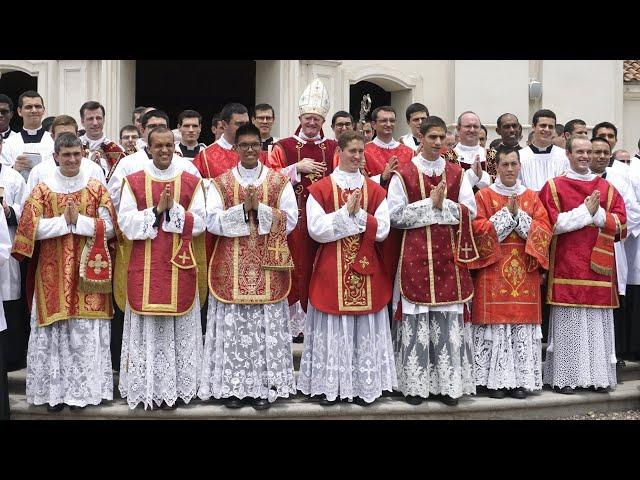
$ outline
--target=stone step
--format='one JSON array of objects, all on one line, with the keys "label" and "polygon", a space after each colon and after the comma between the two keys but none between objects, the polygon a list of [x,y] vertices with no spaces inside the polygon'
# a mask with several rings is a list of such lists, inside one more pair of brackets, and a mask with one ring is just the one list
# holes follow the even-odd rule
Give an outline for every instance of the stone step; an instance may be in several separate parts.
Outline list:
[{"label": "stone step", "polygon": [[640,379],[621,382],[614,391],[605,394],[579,390],[575,395],[564,395],[553,392],[547,388],[530,395],[523,400],[509,398],[501,399],[492,399],[485,395],[463,396],[456,407],[449,407],[434,399],[430,399],[417,406],[407,404],[398,393],[386,394],[372,405],[364,407],[346,402],[327,407],[321,406],[318,401],[299,394],[289,399],[280,399],[266,411],[257,411],[249,406],[238,409],[228,409],[218,400],[204,402],[196,400],[175,410],[145,410],[140,407],[130,410],[125,401],[119,398],[99,406],[91,406],[79,411],[71,411],[67,408],[58,413],[48,413],[45,406],[27,406],[25,394],[15,393],[10,395],[11,418],[17,420],[23,419],[36,420],[56,420],[79,419],[94,420],[141,419],[157,420],[164,419],[186,420],[225,419],[276,419],[281,420],[304,419],[342,419],[389,420],[412,419],[434,420],[503,419],[553,419],[585,414],[591,412],[614,412],[640,408]]}]

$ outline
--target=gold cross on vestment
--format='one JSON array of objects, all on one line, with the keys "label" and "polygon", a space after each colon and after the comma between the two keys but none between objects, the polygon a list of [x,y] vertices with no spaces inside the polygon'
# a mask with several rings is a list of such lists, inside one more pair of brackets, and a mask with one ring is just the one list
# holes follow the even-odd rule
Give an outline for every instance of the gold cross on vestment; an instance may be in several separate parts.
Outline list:
[{"label": "gold cross on vestment", "polygon": [[184,251],[181,253],[183,254],[178,257],[182,262],[182,265],[184,265],[187,259],[190,259],[190,257],[186,255],[186,251]]},{"label": "gold cross on vestment", "polygon": [[465,242],[465,247],[460,249],[464,252],[465,258],[469,256],[469,251],[470,253],[473,249],[470,247],[469,247],[467,242]]},{"label": "gold cross on vestment", "polygon": [[102,261],[102,257],[101,254],[96,254],[95,259],[96,260],[90,260],[88,263],[89,267],[92,268],[95,274],[100,274],[100,273],[102,269],[107,267],[108,265],[107,261]]},{"label": "gold cross on vestment", "polygon": [[360,260],[359,262],[361,265],[364,270],[370,263],[364,255]]},{"label": "gold cross on vestment", "polygon": [[280,255],[281,251],[284,255],[285,254],[287,250],[286,249],[282,244],[278,242],[275,247],[268,247],[268,250],[274,251],[276,257],[276,261],[280,261]]}]

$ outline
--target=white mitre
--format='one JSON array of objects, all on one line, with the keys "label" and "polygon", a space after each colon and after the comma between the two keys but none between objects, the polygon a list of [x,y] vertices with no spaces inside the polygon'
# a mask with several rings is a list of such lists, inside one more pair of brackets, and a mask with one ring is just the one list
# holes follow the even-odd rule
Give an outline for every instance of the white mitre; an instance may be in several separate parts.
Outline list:
[{"label": "white mitre", "polygon": [[311,113],[319,115],[325,119],[330,108],[330,104],[328,92],[325,86],[319,79],[315,79],[304,90],[299,100],[299,114],[301,115]]}]

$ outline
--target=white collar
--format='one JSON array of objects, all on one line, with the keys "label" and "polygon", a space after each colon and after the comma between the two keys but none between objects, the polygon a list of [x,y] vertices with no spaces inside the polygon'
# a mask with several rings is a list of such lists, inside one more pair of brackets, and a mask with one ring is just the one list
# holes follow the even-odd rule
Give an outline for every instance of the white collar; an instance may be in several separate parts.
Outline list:
[{"label": "white collar", "polygon": [[219,140],[214,143],[218,144],[221,147],[226,150],[231,150],[233,147],[233,145],[228,142],[225,138],[224,135],[222,135]]},{"label": "white collar", "polygon": [[475,152],[482,149],[481,145],[478,143],[477,145],[473,146],[466,146],[460,143],[458,143],[454,148],[454,149],[458,149],[463,153],[470,153]]},{"label": "white collar", "polygon": [[244,167],[239,163],[232,169],[232,173],[238,182],[244,187],[250,184],[254,185],[258,185],[265,179],[269,169],[259,161],[256,167],[252,169],[248,169]]},{"label": "white collar", "polygon": [[346,189],[353,190],[357,188],[361,188],[364,182],[364,177],[360,171],[352,172],[348,172],[341,170],[338,166],[331,174],[331,176],[336,182],[341,189]]},{"label": "white collar", "polygon": [[438,176],[442,174],[445,168],[445,162],[444,158],[440,157],[436,160],[432,161],[426,159],[420,154],[412,159],[412,162],[417,166],[418,170],[430,176]]},{"label": "white collar", "polygon": [[499,176],[497,176],[494,183],[490,185],[490,188],[497,193],[505,196],[518,195],[518,196],[522,194],[526,191],[526,187],[524,187],[519,179],[516,179],[515,185],[508,187],[503,184]]},{"label": "white collar", "polygon": [[80,168],[79,172],[76,176],[72,177],[68,177],[64,175],[60,172],[60,167],[57,167],[55,171],[55,180],[56,184],[66,191],[57,193],[70,193],[83,189],[87,182],[86,174],[84,170]]},{"label": "white collar", "polygon": [[567,170],[566,174],[567,178],[584,181],[589,181],[593,180],[596,176],[596,175],[590,172],[586,174],[582,174],[575,172],[570,166],[569,170]]},{"label": "white collar", "polygon": [[146,171],[153,177],[155,178],[164,180],[174,178],[177,174],[178,169],[175,165],[172,158],[172,161],[166,169],[162,170],[158,169],[153,162],[152,158],[149,163],[145,167]]},{"label": "white collar", "polygon": [[377,137],[373,139],[373,143],[379,147],[385,149],[393,149],[397,148],[400,144],[398,141],[392,138],[390,142],[386,143],[379,139],[379,137]]},{"label": "white collar", "polygon": [[312,140],[308,137],[306,137],[300,130],[299,135],[295,134],[292,136],[299,142],[305,144],[309,142],[313,142],[316,146],[322,143],[326,140],[326,137],[321,137],[320,134],[316,135]]},{"label": "white collar", "polygon": [[28,135],[32,136],[38,134],[38,133],[42,128],[42,126],[41,126],[34,130],[23,128],[28,134]]}]

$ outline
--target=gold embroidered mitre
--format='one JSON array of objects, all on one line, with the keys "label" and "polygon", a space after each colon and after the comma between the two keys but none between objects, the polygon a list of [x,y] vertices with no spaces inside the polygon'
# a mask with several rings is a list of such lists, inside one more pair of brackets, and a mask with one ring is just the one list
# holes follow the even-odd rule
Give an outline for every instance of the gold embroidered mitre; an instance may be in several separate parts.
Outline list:
[{"label": "gold embroidered mitre", "polygon": [[329,95],[327,90],[323,83],[319,79],[315,79],[304,90],[299,100],[299,114],[301,115],[311,113],[319,115],[325,119],[330,107]]}]

